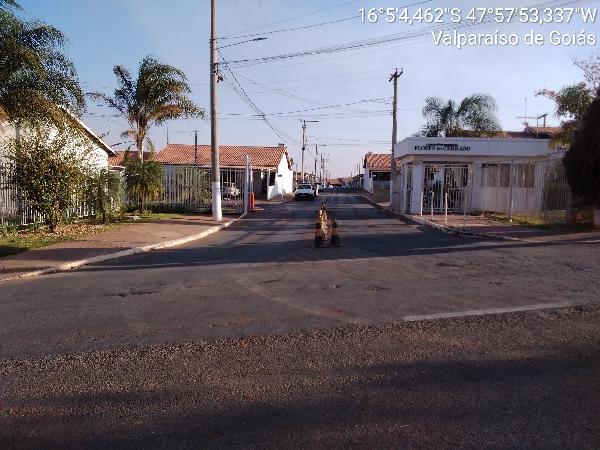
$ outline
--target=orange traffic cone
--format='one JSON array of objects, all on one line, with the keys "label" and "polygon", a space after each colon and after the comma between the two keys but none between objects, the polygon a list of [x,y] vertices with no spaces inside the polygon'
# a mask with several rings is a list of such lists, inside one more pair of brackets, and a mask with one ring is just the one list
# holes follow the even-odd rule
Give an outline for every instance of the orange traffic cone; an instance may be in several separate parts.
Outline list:
[{"label": "orange traffic cone", "polygon": [[320,248],[325,247],[325,243],[322,229],[321,216],[320,212],[318,213],[315,225],[315,231],[314,246]]},{"label": "orange traffic cone", "polygon": [[337,247],[342,247],[343,245],[341,241],[341,239],[338,232],[338,227],[336,219],[332,219],[331,232],[330,245]]}]

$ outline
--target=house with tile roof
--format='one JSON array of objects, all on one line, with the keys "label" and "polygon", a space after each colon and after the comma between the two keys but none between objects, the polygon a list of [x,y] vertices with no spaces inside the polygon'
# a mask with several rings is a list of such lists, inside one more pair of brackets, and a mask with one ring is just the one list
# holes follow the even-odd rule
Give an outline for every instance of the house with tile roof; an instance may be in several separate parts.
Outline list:
[{"label": "house with tile roof", "polygon": [[[116,152],[83,122],[75,115],[69,114],[70,121],[68,125],[81,132],[85,139],[89,144],[85,150],[90,155],[87,159],[89,165],[98,168],[109,168],[109,158],[115,156]],[[12,123],[0,123],[0,143],[4,140],[15,139],[20,135],[27,133],[27,129],[23,129]],[[6,159],[0,152],[0,162]]]},{"label": "house with tile roof", "polygon": [[[250,156],[250,163],[252,167],[252,192],[266,194],[268,199],[293,192],[293,176],[292,163],[284,143],[274,147],[256,146],[233,146],[221,145],[218,150],[221,170],[240,169],[245,169],[246,156]],[[211,168],[211,145],[168,144],[165,148],[155,155],[155,161],[166,166],[197,166],[207,168]]]},{"label": "house with tile roof", "polygon": [[391,154],[376,154],[368,151],[363,160],[363,183],[362,187],[366,192],[371,192],[375,189],[389,189],[391,176]]}]

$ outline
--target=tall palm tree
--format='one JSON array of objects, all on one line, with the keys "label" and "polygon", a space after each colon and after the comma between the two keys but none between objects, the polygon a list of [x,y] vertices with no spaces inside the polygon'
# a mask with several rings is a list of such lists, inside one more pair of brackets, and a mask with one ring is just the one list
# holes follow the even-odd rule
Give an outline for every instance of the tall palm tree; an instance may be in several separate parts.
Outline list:
[{"label": "tall palm tree", "polygon": [[495,115],[496,107],[495,101],[491,96],[484,94],[474,94],[463,99],[460,103],[450,100],[444,103],[442,99],[435,97],[428,97],[425,101],[425,106],[422,112],[427,121],[421,132],[429,137],[441,136],[449,137],[472,136],[482,137],[495,135],[501,128]]},{"label": "tall palm tree", "polygon": [[192,102],[187,96],[191,91],[184,73],[175,67],[161,63],[148,55],[140,64],[137,79],[133,79],[130,73],[124,66],[118,65],[114,67],[113,71],[117,79],[118,87],[112,96],[99,92],[90,93],[91,97],[102,102],[115,109],[125,116],[129,125],[129,129],[123,132],[122,136],[130,139],[134,142],[138,152],[138,157],[143,160],[144,147],[148,132],[153,125],[159,125],[168,120],[185,117],[204,117],[204,110]]},{"label": "tall palm tree", "polygon": [[12,10],[21,9],[16,0],[0,0],[0,120],[15,122],[30,122],[51,120],[56,123],[63,122],[66,109],[76,113],[84,108],[84,96],[79,86],[74,66],[60,51],[66,41],[64,35],[54,27],[37,21],[25,22],[15,15]]}]

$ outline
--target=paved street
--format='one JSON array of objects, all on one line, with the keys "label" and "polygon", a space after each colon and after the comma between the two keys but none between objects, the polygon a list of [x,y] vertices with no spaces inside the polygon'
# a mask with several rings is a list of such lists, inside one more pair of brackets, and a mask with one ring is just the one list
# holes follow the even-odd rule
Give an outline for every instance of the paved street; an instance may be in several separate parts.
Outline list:
[{"label": "paved street", "polygon": [[[271,205],[223,231],[182,247],[131,256],[76,271],[0,284],[0,423],[0,447],[39,444],[50,446],[148,446],[282,446],[433,447],[596,447],[600,444],[598,378],[600,374],[600,311],[596,302],[600,301],[600,248],[597,243],[539,243],[490,241],[452,236],[404,222],[355,195],[336,194],[319,197],[327,201],[329,215],[339,220],[344,248],[313,249],[314,220],[318,202],[291,202]],[[497,315],[476,314],[568,304],[585,305]],[[439,319],[450,315],[474,317]]]},{"label": "paved street", "polygon": [[597,244],[562,245],[500,242],[450,236],[419,226],[405,224],[389,213],[374,208],[359,195],[320,196],[328,202],[330,216],[339,220],[344,248],[313,249],[314,221],[319,202],[292,202],[273,205],[226,230],[186,246],[119,259],[77,271],[13,282],[0,286],[0,357],[15,357],[90,350],[97,348],[262,334],[289,330],[398,321],[404,317],[564,302],[586,302],[600,299],[600,250]]}]

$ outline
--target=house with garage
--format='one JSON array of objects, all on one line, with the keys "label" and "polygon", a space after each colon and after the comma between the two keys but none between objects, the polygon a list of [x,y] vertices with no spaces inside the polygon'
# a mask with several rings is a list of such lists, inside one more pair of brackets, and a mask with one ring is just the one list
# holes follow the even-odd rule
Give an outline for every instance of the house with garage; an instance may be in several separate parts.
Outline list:
[{"label": "house with garage", "polygon": [[[273,147],[259,146],[234,146],[220,145],[219,150],[219,156],[222,182],[233,183],[237,185],[229,185],[231,189],[242,189],[238,177],[234,177],[235,172],[245,169],[247,156],[251,167],[251,175],[252,191],[256,194],[264,194],[269,200],[281,195],[293,193],[293,177],[292,162],[284,143]],[[155,155],[154,160],[165,166],[166,172],[178,166],[188,166],[199,167],[207,169],[211,169],[211,145],[168,144],[165,148]]]},{"label": "house with garage", "polygon": [[363,168],[362,189],[368,192],[373,192],[373,190],[382,190],[390,188],[391,170],[391,154],[378,154],[370,152],[364,156],[363,163]]}]

